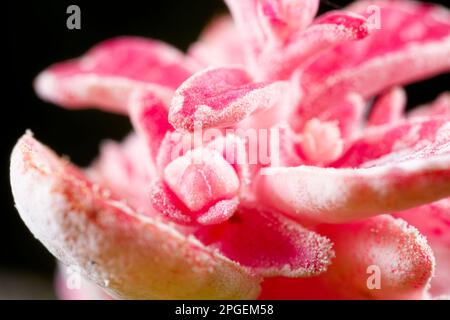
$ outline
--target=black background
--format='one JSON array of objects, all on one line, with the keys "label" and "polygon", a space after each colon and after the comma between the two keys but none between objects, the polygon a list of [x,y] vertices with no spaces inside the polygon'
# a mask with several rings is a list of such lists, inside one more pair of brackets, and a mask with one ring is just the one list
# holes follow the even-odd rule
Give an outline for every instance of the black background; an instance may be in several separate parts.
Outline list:
[{"label": "black background", "polygon": [[[6,1],[6,14],[1,15],[7,21],[6,34],[7,41],[2,51],[8,55],[3,62],[3,81],[1,100],[2,146],[0,164],[1,209],[0,228],[0,270],[8,270],[32,272],[48,279],[53,276],[54,260],[46,250],[30,233],[23,224],[14,207],[10,189],[8,169],[10,152],[15,142],[28,128],[32,130],[38,139],[49,145],[59,153],[69,155],[74,162],[82,166],[88,165],[98,151],[98,143],[105,138],[119,139],[125,136],[131,127],[127,118],[93,110],[85,111],[68,111],[41,101],[37,98],[32,89],[32,81],[37,73],[52,63],[80,55],[97,42],[118,35],[139,35],[163,40],[183,50],[195,39],[202,28],[212,16],[227,11],[221,0],[163,0],[141,1],[131,0],[114,2],[108,1],[82,1],[49,0],[45,1]],[[449,89],[450,78],[446,74],[408,87],[409,101],[410,107],[433,99],[441,92]],[[73,3],[81,7],[81,30],[67,30],[66,25],[66,8]],[[322,1],[321,12],[346,4],[350,1]],[[441,0],[442,5],[447,1]]]}]

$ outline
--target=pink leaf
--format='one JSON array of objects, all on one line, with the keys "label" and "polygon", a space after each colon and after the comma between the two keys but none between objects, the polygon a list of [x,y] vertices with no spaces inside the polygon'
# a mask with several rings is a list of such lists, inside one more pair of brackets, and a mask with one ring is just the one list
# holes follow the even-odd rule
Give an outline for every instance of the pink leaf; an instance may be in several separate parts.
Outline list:
[{"label": "pink leaf", "polygon": [[235,263],[207,248],[197,241],[183,235],[174,228],[158,220],[138,214],[124,204],[106,196],[102,189],[95,189],[79,170],[65,161],[58,158],[55,154],[35,140],[28,134],[21,138],[13,151],[11,161],[11,181],[14,198],[21,217],[34,235],[59,259],[65,264],[79,267],[82,274],[114,296],[136,299],[174,298],[187,299],[218,298],[255,298],[259,291],[259,279]]},{"label": "pink leaf", "polygon": [[420,207],[414,208],[395,214],[395,216],[403,219],[418,229],[427,239],[433,251],[436,258],[436,266],[435,275],[432,280],[431,286],[429,291],[433,298],[445,295],[450,295],[450,275],[448,271],[450,270],[450,199],[447,198],[440,201],[425,205]]},{"label": "pink leaf", "polygon": [[317,118],[322,121],[337,121],[342,137],[349,140],[359,136],[364,126],[365,118],[368,104],[362,96],[353,92],[349,92],[348,94],[341,96],[333,101],[324,109],[307,109],[301,108],[297,110],[297,114],[290,119],[290,123],[297,132],[305,126],[307,122],[313,118]]},{"label": "pink leaf", "polygon": [[313,25],[302,32],[293,35],[288,41],[277,46],[270,47],[261,53],[257,61],[254,72],[261,78],[269,80],[282,79],[286,79],[290,77],[295,70],[309,63],[321,53],[328,49],[332,48],[347,41],[363,39],[368,35],[368,28],[365,19],[360,16],[342,12],[330,12],[316,20]]},{"label": "pink leaf", "polygon": [[169,122],[177,129],[191,131],[202,128],[221,127],[232,126],[256,111],[260,111],[273,108],[284,102],[287,92],[288,84],[283,82],[265,83],[254,83],[244,70],[233,68],[211,68],[196,74],[183,83],[176,91],[171,106],[169,114]]},{"label": "pink leaf", "polygon": [[267,37],[275,37],[284,40],[292,34],[305,29],[313,20],[318,10],[319,4],[319,0],[260,0],[259,3],[260,18],[262,27],[266,30]]},{"label": "pink leaf", "polygon": [[394,87],[379,97],[379,98],[375,103],[369,117],[368,122],[368,126],[376,126],[394,123],[404,118],[404,113],[406,106],[406,92],[402,88],[398,87]]},{"label": "pink leaf", "polygon": [[304,70],[302,80],[302,87],[309,93],[306,99],[302,101],[301,109],[312,110],[320,110],[324,109],[337,98],[349,92],[359,93],[365,98],[369,97],[393,86],[405,84],[437,74],[450,69],[450,15],[447,9],[435,6],[422,4],[410,1],[378,1],[374,3],[363,1],[348,9],[368,16],[366,10],[370,4],[375,4],[380,8],[381,26],[380,30],[373,29],[370,36],[363,40],[345,43],[324,54]]},{"label": "pink leaf", "polygon": [[56,64],[50,67],[39,75],[35,82],[36,91],[43,99],[70,108],[76,108],[99,107],[111,111],[122,113],[127,113],[127,105],[128,97],[135,88],[145,88],[158,94],[165,95],[174,89],[193,73],[195,67],[183,57],[182,53],[171,47],[158,41],[129,37],[120,37],[108,40],[97,45],[80,58]]},{"label": "pink leaf", "polygon": [[199,229],[195,234],[202,242],[217,249],[231,259],[251,268],[256,272],[265,276],[274,276],[281,275],[289,277],[300,277],[311,276],[325,271],[333,254],[330,243],[327,239],[307,230],[290,220],[276,213],[267,210],[244,206],[239,208],[235,215],[224,223]]},{"label": "pink leaf", "polygon": [[259,198],[266,204],[300,219],[327,222],[341,222],[358,219],[385,212],[402,210],[433,201],[450,195],[450,132],[448,122],[434,120],[408,124],[389,130],[374,131],[374,136],[368,135],[353,145],[339,163],[341,168],[324,168],[305,166],[286,168],[265,168],[258,184]]},{"label": "pink leaf", "polygon": [[292,34],[307,27],[313,19],[318,9],[319,0],[296,0],[292,1],[278,0],[225,0],[231,12],[239,31],[242,35],[242,42],[247,45],[247,51],[251,54],[257,53],[266,46],[269,46],[277,42],[282,42]]},{"label": "pink leaf", "polygon": [[173,221],[180,224],[187,224],[185,225],[193,224],[196,220],[191,212],[184,204],[170,189],[164,182],[157,181],[151,186],[150,191],[150,200],[151,204],[156,211]]},{"label": "pink leaf", "polygon": [[340,167],[351,168],[364,166],[366,167],[373,166],[376,159],[383,159],[390,160],[389,156],[394,156],[398,159],[401,158],[405,160],[410,159],[421,159],[444,153],[448,153],[448,144],[450,130],[448,121],[441,119],[433,119],[423,118],[408,122],[404,121],[396,124],[383,126],[366,130],[358,139],[354,140],[351,146],[341,158],[332,165],[334,167]]},{"label": "pink leaf", "polygon": [[426,160],[407,161],[365,169],[342,169],[324,168],[303,166],[290,168],[277,168],[267,169],[259,184],[259,198],[264,203],[299,219],[336,223],[363,218],[386,212],[405,209],[442,198],[450,195],[450,156]]},{"label": "pink leaf", "polygon": [[167,132],[173,128],[168,121],[168,104],[169,98],[162,99],[156,95],[152,91],[142,90],[135,90],[133,94],[131,95],[128,103],[131,120],[137,132],[143,136],[147,143],[150,155],[153,162],[155,161],[160,145]]},{"label": "pink leaf", "polygon": [[207,211],[198,217],[197,220],[200,224],[205,225],[213,225],[222,223],[232,217],[236,211],[238,207],[239,203],[239,198],[235,196],[234,198],[222,200],[219,201],[210,207],[209,207]]},{"label": "pink leaf", "polygon": [[380,216],[370,219],[350,224],[322,225],[317,228],[318,232],[327,236],[333,241],[336,254],[332,264],[326,272],[316,277],[301,279],[290,279],[282,278],[268,279],[264,281],[261,299],[407,299],[426,299],[426,292],[433,274],[434,264],[433,254],[424,237],[414,228],[408,225],[400,219],[395,219],[389,216]]}]

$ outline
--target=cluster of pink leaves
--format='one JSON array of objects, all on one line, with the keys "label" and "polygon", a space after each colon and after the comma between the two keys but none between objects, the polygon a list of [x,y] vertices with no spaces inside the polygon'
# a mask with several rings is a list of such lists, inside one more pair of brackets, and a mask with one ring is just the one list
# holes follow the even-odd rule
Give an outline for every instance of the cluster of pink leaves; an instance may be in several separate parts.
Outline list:
[{"label": "cluster of pink leaves", "polygon": [[[63,275],[58,283],[65,298],[104,298],[110,296],[124,298],[237,298],[426,299],[450,294],[450,95],[445,92],[433,102],[405,113],[406,95],[400,86],[450,70],[450,12],[444,8],[408,1],[360,1],[341,11],[332,11],[316,18],[319,0],[226,0],[233,17],[217,17],[185,54],[161,42],[125,36],[103,42],[78,59],[55,64],[40,74],[35,83],[37,93],[44,99],[71,109],[94,107],[131,116],[135,131],[122,143],[104,142],[99,158],[86,170],[78,169],[35,140],[31,134],[25,134],[16,145],[11,158],[11,181],[17,209],[32,232],[63,264],[80,267],[87,281],[80,290],[65,290]],[[228,129],[277,129],[281,136],[277,165],[231,161],[225,150],[233,150],[232,158],[249,157],[249,142],[241,136],[224,133]],[[197,129],[218,129],[219,135],[180,153],[174,151],[183,140],[192,137]],[[367,287],[367,268],[374,265],[381,271],[381,289]],[[381,30],[368,25],[366,8],[374,4],[380,8]]]}]

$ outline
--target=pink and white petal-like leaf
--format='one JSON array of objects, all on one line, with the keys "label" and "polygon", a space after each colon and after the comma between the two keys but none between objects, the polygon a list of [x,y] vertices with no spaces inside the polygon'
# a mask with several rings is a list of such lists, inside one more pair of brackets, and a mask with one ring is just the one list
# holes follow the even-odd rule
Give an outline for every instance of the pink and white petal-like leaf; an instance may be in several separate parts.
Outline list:
[{"label": "pink and white petal-like leaf", "polygon": [[271,46],[284,41],[294,33],[302,30],[310,24],[318,10],[319,0],[296,0],[292,1],[280,0],[225,0],[228,6],[238,29],[242,37],[242,43],[247,44],[246,50],[252,58],[257,55],[264,47]]},{"label": "pink and white petal-like leaf", "polygon": [[38,94],[45,100],[70,108],[77,108],[98,107],[110,111],[122,113],[127,113],[127,105],[128,97],[134,89],[144,88],[158,94],[165,95],[177,87],[194,72],[195,68],[192,63],[185,58],[181,52],[161,42],[134,37],[120,37],[102,42],[90,50],[82,57],[53,65],[41,73],[35,81],[35,88]]},{"label": "pink and white petal-like leaf", "polygon": [[262,52],[255,67],[254,73],[260,78],[269,80],[282,79],[288,79],[295,70],[309,63],[320,54],[326,50],[348,41],[362,39],[368,36],[368,27],[364,18],[358,15],[342,12],[330,12],[316,20],[313,25],[308,28],[304,31],[294,35],[288,40],[287,44],[284,43],[277,46],[273,46]]},{"label": "pink and white petal-like leaf", "polygon": [[337,223],[364,218],[386,212],[402,210],[450,196],[450,155],[427,160],[413,160],[371,168],[351,169],[340,169],[303,166],[288,168],[272,168],[263,170],[264,174],[259,182],[259,198],[264,203],[297,218],[311,221]]},{"label": "pink and white petal-like leaf", "polygon": [[400,219],[395,219],[389,216],[380,216],[362,221],[349,224],[323,225],[318,226],[317,231],[333,240],[336,255],[327,271],[316,277],[300,279],[274,278],[265,280],[262,285],[261,299],[407,299],[424,299],[434,270],[435,261],[432,252],[425,238],[414,228],[408,225]]},{"label": "pink and white petal-like leaf", "polygon": [[287,90],[289,86],[287,82],[261,83],[254,83],[248,74],[243,70],[235,68],[212,68],[200,72],[194,75],[182,84],[176,91],[169,112],[169,122],[177,129],[187,131],[217,127],[225,127],[234,125],[256,111],[261,112],[278,106],[286,101],[285,99],[288,94]]},{"label": "pink and white petal-like leaf", "polygon": [[361,96],[350,92],[347,96],[343,97],[343,99],[334,101],[332,105],[315,116],[322,121],[337,121],[340,131],[341,136],[345,139],[351,139],[359,135],[363,128],[365,112],[367,108],[367,104]]},{"label": "pink and white petal-like leaf", "polygon": [[147,142],[149,154],[154,163],[155,163],[159,148],[163,139],[168,131],[173,129],[168,120],[168,101],[171,100],[167,97],[163,99],[155,95],[154,92],[145,90],[135,90],[129,99],[128,106],[132,123],[137,132],[142,135]]},{"label": "pink and white petal-like leaf", "polygon": [[379,97],[379,98],[375,103],[370,114],[368,121],[368,126],[376,126],[390,124],[397,122],[404,118],[404,112],[406,108],[406,93],[403,88],[399,87],[394,87]]},{"label": "pink and white petal-like leaf", "polygon": [[138,210],[147,214],[153,214],[148,205],[148,187],[152,180],[156,178],[157,174],[148,153],[146,142],[143,138],[135,134],[131,134],[123,142],[107,141],[102,144],[100,150],[100,155],[88,169],[87,174],[92,181],[101,185],[108,187],[115,197],[127,202]]},{"label": "pink and white petal-like leaf", "polygon": [[374,129],[372,139],[369,134],[359,142],[355,143],[343,157],[344,161],[338,162],[342,168],[324,168],[304,166],[285,168],[271,168],[263,169],[261,177],[257,185],[260,200],[268,205],[301,219],[325,222],[340,222],[363,218],[384,212],[399,211],[450,196],[450,131],[449,122],[433,120],[415,123],[407,123],[390,131]]},{"label": "pink and white petal-like leaf", "polygon": [[244,54],[241,41],[239,36],[237,36],[237,30],[235,24],[230,16],[221,16],[214,19],[204,30],[197,41],[189,47],[188,54],[201,64],[205,66],[244,65]]},{"label": "pink and white petal-like leaf", "polygon": [[198,229],[195,234],[203,243],[218,249],[221,253],[242,265],[249,267],[259,274],[266,276],[273,276],[302,277],[315,275],[325,271],[333,255],[332,246],[328,239],[306,229],[289,219],[269,210],[252,207],[248,207],[244,205],[228,220],[221,224]]},{"label": "pink and white petal-like leaf", "polygon": [[[317,231],[329,237],[335,245],[336,255],[332,265],[324,276],[329,284],[344,298],[359,299],[423,299],[429,286],[430,281],[434,273],[435,259],[425,237],[420,234],[416,229],[408,225],[405,221],[387,216],[379,216],[364,221],[341,225],[323,225],[318,227]],[[376,277],[381,277],[378,283]]]},{"label": "pink and white petal-like leaf", "polygon": [[13,151],[11,161],[11,180],[13,193],[18,210],[25,223],[31,231],[46,247],[52,253],[66,265],[78,267],[87,278],[103,288],[111,295],[124,298],[145,299],[160,298],[164,299],[223,298],[255,298],[259,291],[259,279],[240,266],[217,253],[210,250],[194,239],[186,237],[170,226],[158,220],[138,214],[124,204],[107,197],[100,189],[93,188],[80,171],[65,161],[58,158],[55,154],[35,140],[28,134],[21,138]]},{"label": "pink and white petal-like leaf", "polygon": [[163,181],[155,181],[150,188],[150,203],[153,208],[158,212],[169,219],[179,224],[188,225],[193,225],[195,222],[195,217],[182,201],[177,197]]},{"label": "pink and white petal-like leaf", "polygon": [[[282,94],[283,96],[278,97],[278,100],[273,106],[270,105],[266,108],[262,108],[256,111],[237,124],[237,130],[241,129],[246,130],[250,129],[259,132],[268,131],[279,123],[291,120],[295,117],[298,117],[294,114],[295,110],[295,107],[301,99],[302,93],[297,90],[299,89],[290,85],[288,91],[284,91],[288,85],[286,82],[284,86],[280,86],[282,90],[277,94]],[[273,103],[269,102],[267,103],[271,104]],[[275,96],[274,99],[277,99]]]},{"label": "pink and white petal-like leaf", "polygon": [[221,200],[217,202],[213,205],[204,213],[200,215],[197,219],[198,222],[203,225],[213,225],[222,223],[226,221],[232,217],[238,208],[239,202],[239,197],[233,197],[235,198]]},{"label": "pink and white petal-like leaf", "polygon": [[346,152],[331,166],[342,168],[368,167],[376,164],[374,162],[381,158],[389,161],[390,157],[403,158],[404,160],[418,158],[424,158],[449,152],[448,145],[450,137],[450,122],[444,119],[436,119],[423,118],[408,122],[404,121],[396,124],[377,127],[367,129],[361,137],[355,140]]},{"label": "pink and white petal-like leaf", "polygon": [[282,41],[286,39],[292,34],[303,30],[312,22],[318,10],[319,4],[319,0],[260,0],[258,2],[259,16],[261,21],[260,24],[265,32],[267,38],[274,38],[278,41]]},{"label": "pink and white petal-like leaf", "polygon": [[450,268],[450,199],[447,198],[442,200],[429,204],[420,207],[414,208],[395,214],[395,216],[404,219],[410,224],[416,227],[427,239],[433,251],[436,261],[436,266],[435,275],[432,280],[429,292],[433,298],[446,295],[450,295],[450,276],[449,272]]},{"label": "pink and white petal-like leaf", "polygon": [[263,47],[266,41],[266,36],[263,29],[261,27],[258,11],[258,0],[225,0],[226,3],[232,16],[238,32],[237,36],[240,36],[240,42],[242,43],[244,52],[246,59],[252,59]]},{"label": "pink and white petal-like leaf", "polygon": [[304,90],[308,91],[308,97],[302,103],[299,109],[314,110],[321,110],[326,108],[332,101],[348,92],[356,92],[366,98],[381,92],[393,86],[405,84],[425,78],[450,70],[450,14],[447,9],[431,5],[420,4],[412,1],[379,1],[375,2],[363,2],[348,9],[367,16],[366,10],[372,3],[380,7],[381,28],[371,30],[371,35],[364,40],[345,43],[323,54],[303,71],[302,84]]},{"label": "pink and white petal-like leaf", "polygon": [[444,92],[439,96],[432,102],[423,106],[419,106],[408,113],[408,118],[423,117],[441,117],[450,118],[450,92]]}]

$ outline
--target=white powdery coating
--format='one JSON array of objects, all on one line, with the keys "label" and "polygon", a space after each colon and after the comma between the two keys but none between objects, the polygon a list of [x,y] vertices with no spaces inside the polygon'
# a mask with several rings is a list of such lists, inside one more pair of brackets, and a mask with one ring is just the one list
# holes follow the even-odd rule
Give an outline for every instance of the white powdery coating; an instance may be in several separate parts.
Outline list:
[{"label": "white powdery coating", "polygon": [[402,210],[433,201],[450,195],[450,180],[442,174],[450,172],[450,155],[440,155],[428,159],[411,160],[377,167],[354,169],[340,169],[303,166],[286,168],[273,168],[263,169],[258,188],[265,203],[282,211],[302,218],[325,222],[341,222],[364,218],[384,212]]},{"label": "white powdery coating", "polygon": [[[322,23],[311,26],[301,33],[284,48],[274,47],[273,50],[266,50],[259,59],[254,71],[257,77],[261,79],[287,78],[291,75],[293,70],[303,67],[319,56],[322,52],[346,41],[354,40],[358,38],[357,33],[359,32],[353,27],[346,27],[345,25],[333,23]],[[350,16],[361,17],[346,11],[345,15]],[[361,23],[360,31],[367,26]]]},{"label": "white powdery coating", "polygon": [[27,134],[18,143],[14,149],[11,160],[11,182],[16,205],[25,223],[37,238],[59,259],[65,264],[78,266],[88,278],[115,296],[138,299],[166,299],[170,298],[187,299],[197,298],[214,299],[255,298],[259,291],[259,278],[253,276],[245,269],[215,252],[206,248],[199,242],[191,238],[187,238],[169,226],[152,218],[139,215],[122,203],[108,199],[90,189],[87,183],[76,178],[68,169],[72,170],[69,164],[62,162],[51,152]]},{"label": "white powdery coating", "polygon": [[288,223],[282,226],[285,230],[288,233],[295,230],[296,235],[292,237],[293,240],[299,248],[305,248],[309,252],[314,252],[314,256],[309,257],[309,261],[303,262],[303,266],[296,265],[295,267],[291,264],[268,266],[261,265],[260,267],[253,269],[265,277],[281,276],[295,278],[316,276],[326,271],[331,264],[332,260],[335,256],[335,252],[332,250],[333,244],[329,239],[309,230],[302,228],[298,224]]},{"label": "white powdery coating", "polygon": [[425,160],[428,158],[433,158],[450,154],[450,122],[442,122],[432,139],[422,138],[421,135],[421,131],[429,118],[425,118],[425,122],[418,121],[417,123],[413,123],[407,133],[395,142],[390,153],[377,159],[368,161],[363,164],[364,169],[377,166],[388,165],[395,162],[407,162],[415,160]]},{"label": "white powdery coating", "polygon": [[[370,250],[370,254],[375,260],[378,263],[385,268],[386,272],[382,272],[384,280],[387,280],[386,284],[394,287],[411,285],[413,287],[414,282],[422,280],[418,275],[419,271],[425,267],[420,265],[423,261],[430,266],[430,271],[423,270],[423,272],[429,274],[426,283],[423,287],[424,292],[428,289],[435,270],[435,259],[433,253],[424,236],[420,234],[418,230],[401,219],[394,219],[386,215],[386,220],[391,222],[392,235],[381,228],[374,228],[370,231],[378,243],[378,246],[373,246]],[[390,237],[394,237],[391,240],[391,247],[386,247],[384,241]],[[401,236],[396,236],[395,232],[399,232]]]},{"label": "white powdery coating", "polygon": [[59,104],[68,108],[80,108],[96,106],[100,107],[112,112],[123,113],[128,113],[129,99],[133,92],[138,91],[149,91],[153,92],[162,99],[167,100],[167,96],[172,95],[173,90],[163,86],[125,78],[118,76],[110,76],[98,75],[94,73],[79,74],[68,77],[59,77],[50,71],[44,71],[36,78],[34,86],[36,91],[42,99]]},{"label": "white powdery coating", "polygon": [[[327,282],[343,298],[358,299],[421,299],[425,297],[434,273],[435,261],[432,251],[425,238],[415,228],[410,226],[404,221],[388,215],[379,215],[379,216],[348,224],[330,225],[323,225],[317,230],[327,235],[335,242],[336,257],[328,272],[324,275]],[[375,290],[368,288],[368,281],[370,276],[369,267],[375,267],[376,273],[380,278],[380,287]]]},{"label": "white powdery coating", "polygon": [[206,104],[199,104],[191,107],[195,110],[192,114],[186,115],[183,112],[185,100],[185,92],[192,90],[201,90],[202,88],[197,86],[197,81],[211,73],[223,69],[228,71],[233,70],[237,72],[243,72],[242,70],[230,68],[217,68],[211,67],[197,73],[185,81],[176,91],[172,100],[169,115],[169,122],[177,129],[184,131],[191,131],[202,128],[223,127],[230,126],[243,120],[248,116],[256,111],[263,112],[279,106],[286,102],[285,99],[290,86],[288,82],[280,81],[268,84],[261,88],[251,90],[243,96],[234,100],[224,107],[219,110],[215,110]]},{"label": "white powdery coating", "polygon": [[344,92],[352,90],[361,94],[366,97],[376,93],[392,85],[397,85],[426,77],[450,68],[450,36],[439,41],[431,41],[425,44],[413,42],[400,50],[375,57],[355,67],[333,73],[328,77],[317,82],[306,84],[306,88],[308,91],[307,100],[304,101],[305,105],[313,104],[317,108],[321,110],[327,107],[329,103]]},{"label": "white powdery coating", "polygon": [[222,198],[231,198],[237,194],[239,187],[239,179],[234,169],[223,157],[218,151],[205,148],[199,148],[189,151],[184,155],[175,159],[167,165],[164,171],[164,180],[181,201],[192,211],[197,211],[205,207],[206,205]]}]

